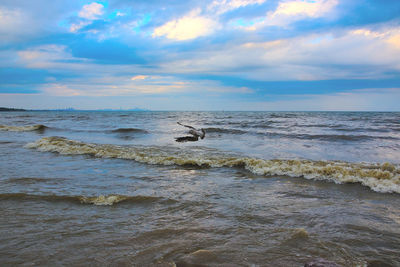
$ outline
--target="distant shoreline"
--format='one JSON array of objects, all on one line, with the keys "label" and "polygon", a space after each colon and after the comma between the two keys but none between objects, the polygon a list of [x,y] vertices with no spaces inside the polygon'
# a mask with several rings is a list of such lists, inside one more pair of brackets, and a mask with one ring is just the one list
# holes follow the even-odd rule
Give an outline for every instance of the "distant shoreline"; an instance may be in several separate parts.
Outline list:
[{"label": "distant shoreline", "polygon": [[125,109],[127,110],[119,109],[105,109],[87,110],[82,110],[70,108],[64,109],[24,109],[12,108],[0,107],[0,112],[3,111],[7,112],[12,111],[60,111],[71,112],[78,111],[76,112],[85,111],[122,111],[120,112],[129,111],[150,111],[152,110],[142,109],[137,109],[139,108],[131,109]]},{"label": "distant shoreline", "polygon": [[0,112],[3,111],[28,111],[24,109],[20,109],[10,108],[0,107]]},{"label": "distant shoreline", "polygon": [[301,110],[291,111],[287,111],[279,110],[281,111],[267,110],[263,111],[241,110],[182,110],[153,110],[136,108],[130,109],[95,109],[91,110],[87,109],[76,109],[72,108],[58,109],[28,109],[14,108],[0,107],[0,112],[26,112],[24,111],[31,112],[55,112],[53,111],[62,112],[103,112],[107,111],[110,112],[130,112],[134,111],[139,112],[274,112],[278,113],[285,112],[295,112],[293,113],[304,112],[310,113],[317,112],[325,112],[330,113],[328,112],[335,113],[339,112],[350,113],[396,113],[400,112],[400,111],[348,111],[344,110],[342,111],[338,110],[326,111],[320,110],[322,111],[315,110],[305,111]]}]

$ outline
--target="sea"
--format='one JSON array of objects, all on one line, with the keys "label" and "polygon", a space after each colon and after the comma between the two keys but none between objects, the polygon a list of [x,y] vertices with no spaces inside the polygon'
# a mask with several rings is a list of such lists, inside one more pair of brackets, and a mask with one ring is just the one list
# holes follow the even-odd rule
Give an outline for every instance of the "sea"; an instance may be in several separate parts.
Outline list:
[{"label": "sea", "polygon": [[[0,112],[0,266],[293,266],[301,266],[314,261],[325,261],[338,266],[400,266],[400,112],[245,112],[87,111],[20,111],[22,112]],[[176,137],[187,136],[189,128],[181,126],[177,122],[206,130],[206,137],[195,142],[175,142]]]}]

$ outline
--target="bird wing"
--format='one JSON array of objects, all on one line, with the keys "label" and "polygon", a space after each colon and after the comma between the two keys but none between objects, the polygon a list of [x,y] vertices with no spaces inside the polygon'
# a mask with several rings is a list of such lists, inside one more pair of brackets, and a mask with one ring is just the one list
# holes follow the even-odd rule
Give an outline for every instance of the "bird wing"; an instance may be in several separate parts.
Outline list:
[{"label": "bird wing", "polygon": [[187,125],[182,124],[179,122],[176,123],[178,124],[185,127],[195,130],[196,130],[194,127]]},{"label": "bird wing", "polygon": [[189,133],[193,135],[194,136],[200,136],[200,134],[195,130],[191,129],[190,131],[189,129]]}]

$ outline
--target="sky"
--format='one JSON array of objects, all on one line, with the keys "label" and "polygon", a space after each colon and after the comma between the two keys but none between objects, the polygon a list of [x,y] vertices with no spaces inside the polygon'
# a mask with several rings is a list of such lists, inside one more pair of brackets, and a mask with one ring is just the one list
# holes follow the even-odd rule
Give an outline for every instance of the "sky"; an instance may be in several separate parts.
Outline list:
[{"label": "sky", "polygon": [[400,0],[193,0],[149,0],[143,1],[111,0],[99,1],[73,0],[69,1],[53,0],[0,0],[0,106],[33,109],[123,109],[140,108],[154,110],[249,110],[288,111],[297,110],[400,111]]}]

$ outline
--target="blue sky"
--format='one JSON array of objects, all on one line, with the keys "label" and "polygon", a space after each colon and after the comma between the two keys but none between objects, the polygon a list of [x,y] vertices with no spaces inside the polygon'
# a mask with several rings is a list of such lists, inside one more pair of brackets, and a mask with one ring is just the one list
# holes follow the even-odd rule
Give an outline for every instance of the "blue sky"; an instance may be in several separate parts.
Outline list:
[{"label": "blue sky", "polygon": [[400,0],[216,0],[204,1],[156,0],[140,1],[112,0],[107,1],[15,0],[0,0],[0,106],[40,109],[64,108],[91,109],[125,109],[137,107],[155,110],[363,110],[400,111]]}]

